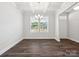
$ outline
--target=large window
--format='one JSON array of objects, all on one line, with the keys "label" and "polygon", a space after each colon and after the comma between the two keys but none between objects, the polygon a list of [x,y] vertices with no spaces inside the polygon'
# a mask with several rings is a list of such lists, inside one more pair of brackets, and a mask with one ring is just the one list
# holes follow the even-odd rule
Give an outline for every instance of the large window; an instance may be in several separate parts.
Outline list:
[{"label": "large window", "polygon": [[39,16],[35,16],[31,17],[31,30],[30,28],[31,32],[48,32],[48,17],[46,17],[38,15]]}]

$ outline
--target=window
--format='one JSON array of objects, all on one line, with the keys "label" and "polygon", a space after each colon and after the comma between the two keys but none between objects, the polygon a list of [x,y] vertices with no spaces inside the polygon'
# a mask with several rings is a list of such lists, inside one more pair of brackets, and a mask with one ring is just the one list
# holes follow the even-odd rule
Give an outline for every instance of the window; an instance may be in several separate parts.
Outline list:
[{"label": "window", "polygon": [[48,32],[48,17],[44,17],[39,15],[37,16],[35,16],[31,17],[31,32]]}]

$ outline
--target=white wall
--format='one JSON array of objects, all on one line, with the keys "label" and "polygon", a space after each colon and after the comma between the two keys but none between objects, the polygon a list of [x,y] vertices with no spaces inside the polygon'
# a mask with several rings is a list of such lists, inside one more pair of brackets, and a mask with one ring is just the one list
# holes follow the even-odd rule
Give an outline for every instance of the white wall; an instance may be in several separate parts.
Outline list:
[{"label": "white wall", "polygon": [[68,27],[67,26],[68,22],[67,21],[67,17],[65,16],[60,16],[59,21],[59,37],[62,38],[67,38],[68,34],[67,35],[68,29],[67,31]]},{"label": "white wall", "polygon": [[72,40],[79,42],[79,11],[78,11],[71,13],[69,16],[69,35],[71,39],[72,37]]},{"label": "white wall", "polygon": [[47,32],[35,33],[30,32],[30,17],[35,15],[33,13],[28,11],[29,12],[27,12],[23,15],[25,16],[24,19],[24,38],[54,38],[55,36],[55,12],[49,11],[47,11],[44,15],[44,16],[48,16],[49,18],[49,31]]},{"label": "white wall", "polygon": [[7,3],[9,2],[5,3],[2,3],[1,1],[0,6],[0,54],[2,54],[3,53],[11,47],[13,46],[11,45],[13,45],[19,41],[21,40],[22,34],[22,16],[19,10],[14,7],[16,6],[12,3]]},{"label": "white wall", "polygon": [[76,3],[74,2],[64,2],[61,7],[56,13],[56,18],[55,23],[56,21],[55,30],[55,34],[56,40],[60,41],[60,36],[59,33],[60,35],[59,28],[60,30],[59,26],[60,28],[59,23],[59,17],[61,13],[62,13],[70,7]]}]

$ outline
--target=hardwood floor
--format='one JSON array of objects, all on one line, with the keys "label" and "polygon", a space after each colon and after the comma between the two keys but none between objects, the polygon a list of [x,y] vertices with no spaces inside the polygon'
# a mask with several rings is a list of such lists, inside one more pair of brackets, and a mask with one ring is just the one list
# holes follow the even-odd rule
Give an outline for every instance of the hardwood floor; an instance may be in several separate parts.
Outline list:
[{"label": "hardwood floor", "polygon": [[70,57],[70,56],[74,57],[79,56],[79,43],[77,43],[68,39],[62,39],[60,40],[62,41],[58,42],[54,39],[29,39],[31,40],[27,39],[25,39],[23,40],[12,48],[6,52],[2,55],[0,56],[3,57]]}]

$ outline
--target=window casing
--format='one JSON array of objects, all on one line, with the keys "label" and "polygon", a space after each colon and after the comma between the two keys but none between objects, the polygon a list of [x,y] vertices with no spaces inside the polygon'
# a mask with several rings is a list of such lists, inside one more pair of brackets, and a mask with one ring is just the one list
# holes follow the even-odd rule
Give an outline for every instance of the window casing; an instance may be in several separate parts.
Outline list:
[{"label": "window casing", "polygon": [[48,17],[43,17],[41,18],[37,17],[37,19],[34,15],[33,17],[31,17],[30,22],[31,24],[30,25],[31,29],[30,27],[30,32],[48,32]]}]

